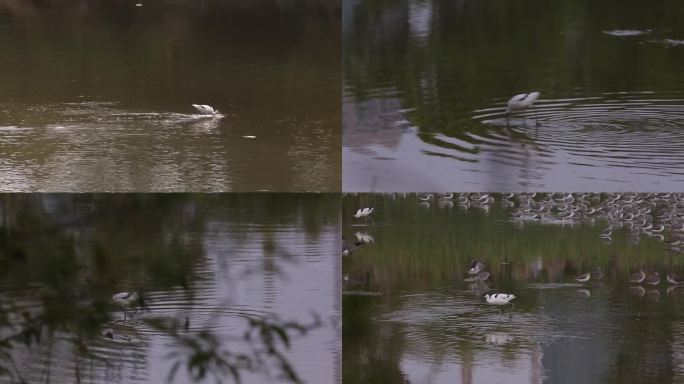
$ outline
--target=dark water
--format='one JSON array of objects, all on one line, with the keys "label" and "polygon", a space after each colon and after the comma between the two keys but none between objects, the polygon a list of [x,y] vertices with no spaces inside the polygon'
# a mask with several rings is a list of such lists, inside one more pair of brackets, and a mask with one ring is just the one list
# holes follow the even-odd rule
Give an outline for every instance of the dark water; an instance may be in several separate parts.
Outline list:
[{"label": "dark water", "polygon": [[[392,1],[352,0],[344,2],[343,27],[343,190],[348,191],[420,191],[483,190],[506,191],[536,190],[649,191],[681,190],[684,185],[681,150],[684,145],[684,74],[680,69],[684,64],[684,3],[674,0],[651,3],[611,0],[601,2],[565,0],[551,4],[543,1],[503,2],[496,0],[474,1],[410,0]],[[536,108],[505,119],[505,103],[514,95],[536,90],[542,93]]]},{"label": "dark water", "polygon": [[[279,359],[266,353],[258,324],[267,324],[276,351],[301,380],[312,383],[339,383],[340,327],[339,198],[327,195],[238,194],[224,195],[0,195],[1,228],[0,253],[0,382],[14,382],[89,383],[163,383],[178,363],[173,382],[235,382],[226,367],[233,364],[245,383],[285,382]],[[113,292],[136,291],[145,299],[146,310],[129,309],[126,321],[120,308],[110,301]],[[250,372],[240,354],[248,359],[255,372]],[[206,374],[203,380],[194,380],[201,368]],[[285,334],[290,347],[280,340]],[[252,338],[244,339],[245,332],[251,332]]]},{"label": "dark water", "polygon": [[[364,239],[367,243],[343,259],[343,378],[345,383],[623,383],[680,382],[684,377],[684,317],[681,310],[684,288],[668,284],[665,278],[668,273],[684,274],[682,255],[669,252],[667,246],[684,236],[684,195],[589,195],[585,200],[613,207],[613,214],[621,209],[652,207],[653,229],[640,231],[636,242],[627,226],[619,228],[616,221],[586,217],[576,221],[511,219],[512,213],[526,205],[527,196],[516,196],[505,202],[499,194],[490,195],[495,202],[482,204],[471,198],[467,204],[440,202],[434,197],[429,206],[414,195],[352,195],[343,199],[343,232],[347,240]],[[486,283],[465,282],[468,263],[475,258],[482,261],[491,275]],[[514,305],[499,309],[487,305],[482,295],[488,291],[516,294]],[[639,269],[662,274],[659,285],[629,284],[629,275]],[[574,281],[576,276],[600,267],[603,277],[584,284]],[[375,206],[374,221],[350,218],[359,207]],[[561,200],[564,194],[533,196],[536,203],[550,199]],[[615,228],[608,242],[600,236],[608,224]],[[665,222],[671,228],[655,234]],[[555,213],[563,203],[557,202]]]},{"label": "dark water", "polygon": [[[0,3],[0,188],[6,191],[285,191],[336,191],[340,184],[340,4],[324,0],[296,2],[244,1],[88,1],[38,2],[9,0]],[[225,115],[222,119],[203,118],[195,114],[192,104],[209,104]]]}]

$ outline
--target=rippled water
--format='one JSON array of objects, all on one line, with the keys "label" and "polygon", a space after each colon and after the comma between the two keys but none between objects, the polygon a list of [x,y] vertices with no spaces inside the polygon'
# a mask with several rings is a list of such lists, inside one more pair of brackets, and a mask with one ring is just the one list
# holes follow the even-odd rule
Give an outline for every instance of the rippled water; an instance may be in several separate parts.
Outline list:
[{"label": "rippled water", "polygon": [[[682,379],[682,327],[684,316],[680,310],[684,288],[666,283],[665,276],[669,273],[683,274],[684,268],[680,255],[668,253],[659,238],[643,236],[639,242],[630,241],[628,231],[616,231],[611,242],[604,242],[599,238],[607,220],[581,220],[572,223],[546,220],[518,221],[512,214],[520,204],[518,197],[511,198],[513,205],[507,204],[500,194],[489,195],[496,200],[490,204],[457,204],[436,203],[438,196],[428,205],[417,196],[358,194],[343,199],[343,232],[348,241],[365,239],[364,243],[343,260],[343,363],[344,382],[356,383],[413,382],[436,383],[471,383],[488,382],[523,383],[563,383],[676,382]],[[480,259],[492,275],[485,283],[465,282],[469,261]],[[629,275],[641,267],[647,272],[660,272],[662,279],[659,285],[628,284]],[[488,306],[482,296],[488,292],[515,293],[514,305],[500,308]],[[599,267],[604,275],[585,284],[575,281],[575,277]],[[352,215],[359,207],[376,207],[373,220],[353,219]]]},{"label": "rippled water", "polygon": [[[283,4],[232,1],[174,2],[151,0],[136,8],[136,2],[63,2],[58,5],[18,1],[0,2],[0,68],[0,190],[9,191],[339,191],[340,157],[339,6],[325,0]],[[220,120],[194,117],[193,103],[209,104],[226,116]]]},{"label": "rippled water", "polygon": [[[490,1],[407,0],[379,5],[369,1],[345,2],[343,29],[344,65],[343,122],[343,187],[344,191],[555,190],[635,190],[650,191],[679,190],[684,184],[682,149],[684,145],[684,96],[681,90],[684,78],[678,69],[684,62],[684,51],[679,43],[684,35],[680,25],[658,16],[662,11],[684,16],[684,11],[678,3],[670,0],[656,6],[635,3],[628,7],[616,1],[598,3],[563,1],[554,8],[539,0],[513,4]],[[537,90],[542,94],[535,108],[505,118],[505,105],[513,95]]]},{"label": "rippled water", "polygon": [[[248,342],[242,335],[250,329],[248,319],[263,319],[312,325],[318,317],[320,324],[304,334],[289,329],[291,348],[278,347],[299,377],[306,382],[339,382],[340,351],[339,259],[335,256],[339,247],[338,200],[332,196],[258,195],[235,195],[201,196],[129,195],[125,196],[57,195],[4,197],[2,230],[13,234],[13,244],[1,242],[0,259],[4,267],[0,282],[0,334],[6,337],[21,329],[33,329],[21,319],[29,312],[42,329],[42,337],[28,349],[19,339],[9,348],[2,346],[12,359],[0,358],[0,365],[28,382],[73,382],[77,375],[85,383],[125,382],[156,383],[167,379],[175,362],[181,361],[173,382],[191,382],[184,359],[190,355],[178,338],[154,321],[176,326],[180,336],[195,341],[208,333],[215,336],[221,351],[244,354],[259,348],[256,335]],[[102,313],[91,297],[101,290],[107,300],[115,291],[136,290],[144,293],[148,310],[130,311],[128,320],[116,306],[107,304]],[[264,360],[272,373],[240,371],[244,383],[283,382],[279,368],[273,361]],[[211,375],[219,372],[210,366],[210,376],[201,382],[216,382]],[[225,382],[232,381],[225,372],[218,376]],[[67,299],[54,300],[65,290]],[[114,336],[100,335],[110,328]],[[22,222],[13,219],[18,214],[23,216]],[[75,300],[69,287],[77,290]],[[83,286],[85,277],[93,282]],[[0,374],[0,382],[8,377]]]}]

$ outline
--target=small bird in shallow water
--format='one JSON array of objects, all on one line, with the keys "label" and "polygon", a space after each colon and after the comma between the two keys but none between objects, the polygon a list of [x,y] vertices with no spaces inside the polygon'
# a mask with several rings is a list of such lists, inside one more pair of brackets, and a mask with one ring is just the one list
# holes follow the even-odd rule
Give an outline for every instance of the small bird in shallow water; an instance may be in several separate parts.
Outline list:
[{"label": "small bird in shallow water", "polygon": [[374,212],[374,208],[370,208],[366,207],[368,208],[362,208],[357,210],[356,214],[353,215],[354,218],[365,218],[370,217],[370,215]]},{"label": "small bird in shallow water", "polygon": [[675,285],[683,284],[684,283],[684,279],[683,279],[679,276],[678,275],[673,273],[669,273],[667,276],[667,280],[670,284]]},{"label": "small bird in shallow water", "polygon": [[492,294],[485,294],[484,297],[489,305],[504,305],[509,304],[510,301],[516,298],[516,296],[512,294],[499,293],[496,293]]},{"label": "small bird in shallow water", "polygon": [[646,284],[653,285],[657,285],[659,284],[661,280],[660,275],[658,272],[654,272],[645,277],[646,278],[642,281]]},{"label": "small bird in shallow water", "polygon": [[205,115],[211,115],[216,116],[220,115],[219,111],[208,105],[192,104],[192,105],[200,114]]},{"label": "small bird in shallow water", "polygon": [[630,277],[629,282],[638,284],[642,282],[645,278],[646,276],[642,268],[637,272],[633,273]]},{"label": "small bird in shallow water", "polygon": [[585,283],[589,281],[591,277],[590,273],[588,272],[580,275],[575,278],[575,281],[582,283]]},{"label": "small bird in shallow water", "polygon": [[473,260],[469,265],[468,274],[472,275],[476,275],[477,274],[485,269],[485,264],[478,260]]},{"label": "small bird in shallow water", "polygon": [[118,304],[122,307],[124,314],[124,322],[127,317],[127,308],[136,307],[136,311],[139,308],[144,308],[146,307],[144,298],[136,292],[122,292],[116,293],[112,296],[112,301]]},{"label": "small bird in shallow water", "polygon": [[508,119],[509,114],[520,111],[525,110],[531,107],[536,101],[539,97],[540,93],[536,91],[534,92],[519,94],[514,96],[507,102],[506,116]]}]

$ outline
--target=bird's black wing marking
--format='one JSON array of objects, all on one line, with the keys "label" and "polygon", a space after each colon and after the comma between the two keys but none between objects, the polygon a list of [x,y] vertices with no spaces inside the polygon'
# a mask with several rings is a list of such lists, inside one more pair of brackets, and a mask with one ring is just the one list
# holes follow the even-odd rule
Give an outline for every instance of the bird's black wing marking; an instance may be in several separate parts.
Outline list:
[{"label": "bird's black wing marking", "polygon": [[525,99],[527,99],[525,98],[529,95],[527,93],[522,95],[520,95],[522,96],[515,101],[521,101]]}]

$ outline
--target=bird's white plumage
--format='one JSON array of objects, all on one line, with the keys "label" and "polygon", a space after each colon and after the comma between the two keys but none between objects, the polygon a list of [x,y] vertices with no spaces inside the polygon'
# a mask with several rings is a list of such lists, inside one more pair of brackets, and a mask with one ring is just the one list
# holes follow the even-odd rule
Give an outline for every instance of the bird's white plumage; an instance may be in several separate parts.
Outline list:
[{"label": "bird's white plumage", "polygon": [[356,214],[353,215],[354,218],[357,218],[368,217],[374,212],[374,208],[362,208],[357,210]]},{"label": "bird's white plumage", "polygon": [[219,111],[208,105],[192,104],[193,107],[198,110],[201,114],[206,115],[219,115]]},{"label": "bird's white plumage", "polygon": [[514,96],[508,101],[506,113],[509,113],[526,109],[532,106],[539,97],[540,93],[536,91],[531,93],[519,94]]},{"label": "bird's white plumage", "polygon": [[139,299],[139,297],[137,293],[133,292],[119,292],[121,293],[116,293],[112,296],[112,300],[118,304],[122,305],[123,306],[129,306],[134,303],[136,303]]},{"label": "bird's white plumage", "polygon": [[512,300],[516,298],[516,296],[512,294],[499,293],[496,293],[492,294],[485,294],[484,296],[488,304],[495,305],[506,305]]},{"label": "bird's white plumage", "polygon": [[590,280],[591,276],[591,274],[589,273],[583,273],[575,278],[576,281],[582,283],[587,282]]}]

